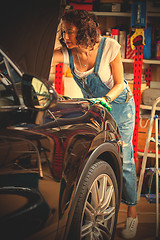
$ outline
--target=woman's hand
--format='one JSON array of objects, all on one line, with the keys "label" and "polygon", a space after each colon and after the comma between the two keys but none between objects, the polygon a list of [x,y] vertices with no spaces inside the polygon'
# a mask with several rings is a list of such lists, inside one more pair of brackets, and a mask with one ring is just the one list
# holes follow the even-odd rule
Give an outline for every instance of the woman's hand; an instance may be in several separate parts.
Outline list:
[{"label": "woman's hand", "polygon": [[107,108],[108,111],[111,111],[111,106],[109,102],[107,102],[103,97],[101,98],[97,98],[87,99],[91,102],[94,103],[98,103],[102,105],[103,107]]}]

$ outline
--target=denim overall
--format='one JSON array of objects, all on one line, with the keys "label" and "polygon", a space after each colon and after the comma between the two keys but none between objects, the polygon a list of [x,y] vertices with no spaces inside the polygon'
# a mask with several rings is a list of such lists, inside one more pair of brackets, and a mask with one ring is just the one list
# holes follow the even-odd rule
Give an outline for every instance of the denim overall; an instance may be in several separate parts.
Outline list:
[{"label": "denim overall", "polygon": [[[125,87],[121,94],[111,103],[112,110],[110,112],[117,124],[120,132],[121,138],[123,142],[123,181],[122,198],[122,202],[130,206],[136,205],[137,201],[137,195],[136,174],[133,154],[132,135],[133,137],[135,114],[135,106],[133,97],[130,89],[126,81],[124,79]],[[70,68],[74,79],[80,88],[84,97],[87,98],[93,98],[102,97],[106,95],[110,90],[101,80],[98,73],[100,63],[101,59],[106,38],[103,37],[100,43],[95,63],[94,72],[87,76],[83,78],[78,77],[74,72],[74,63],[72,53],[68,48]]]}]

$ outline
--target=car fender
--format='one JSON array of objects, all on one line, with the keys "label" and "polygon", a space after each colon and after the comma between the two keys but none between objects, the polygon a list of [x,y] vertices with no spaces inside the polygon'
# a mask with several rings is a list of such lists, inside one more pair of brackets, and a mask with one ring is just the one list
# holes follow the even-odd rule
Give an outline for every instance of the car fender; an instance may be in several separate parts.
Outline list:
[{"label": "car fender", "polygon": [[[119,192],[119,196],[121,199],[121,194],[122,182],[121,178],[122,174],[122,160],[119,155],[118,150],[115,145],[114,142],[110,142],[108,141],[104,143],[103,143],[95,149],[93,151],[88,158],[87,158],[77,183],[73,198],[71,205],[65,232],[64,236],[64,240],[67,239],[68,233],[69,235],[69,230],[71,225],[72,219],[76,205],[78,198],[81,184],[84,178],[92,165],[99,159],[106,161],[110,164],[116,174],[117,181],[118,183]],[[110,155],[111,156],[112,156],[110,160],[103,158],[105,157],[105,153]]]}]

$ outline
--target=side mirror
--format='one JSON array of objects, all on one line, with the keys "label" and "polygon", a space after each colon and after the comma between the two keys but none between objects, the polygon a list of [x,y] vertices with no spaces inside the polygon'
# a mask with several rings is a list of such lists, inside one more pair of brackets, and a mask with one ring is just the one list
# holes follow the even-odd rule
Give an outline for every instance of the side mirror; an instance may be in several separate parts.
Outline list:
[{"label": "side mirror", "polygon": [[22,78],[22,93],[24,102],[27,107],[28,107],[42,111],[46,109],[52,104],[52,106],[56,104],[58,99],[58,96],[56,92],[50,84],[49,82],[45,82],[40,80],[33,76],[32,75],[24,74]]}]

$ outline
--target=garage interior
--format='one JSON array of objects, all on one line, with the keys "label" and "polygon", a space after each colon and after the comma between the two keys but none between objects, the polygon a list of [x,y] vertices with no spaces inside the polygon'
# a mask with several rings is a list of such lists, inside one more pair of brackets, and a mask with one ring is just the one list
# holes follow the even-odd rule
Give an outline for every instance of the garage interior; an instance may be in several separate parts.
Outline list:
[{"label": "garage interior", "polygon": [[[160,186],[158,178],[158,193],[156,194],[157,183],[156,177],[159,173],[156,167],[156,158],[158,160],[160,155],[160,151],[156,137],[160,135],[160,99],[155,103],[160,96],[160,21],[160,0],[151,1],[151,0],[144,1],[112,0],[98,0],[93,1],[81,1],[77,4],[73,1],[68,1],[68,8],[83,9],[94,12],[98,17],[100,24],[101,35],[114,38],[121,44],[121,52],[124,69],[125,78],[128,82],[134,96],[136,104],[136,118],[135,131],[133,139],[134,150],[137,178],[137,185],[139,197],[137,208],[139,222],[136,239],[144,239],[148,240],[155,239],[160,239],[159,218],[159,203],[156,204],[156,196],[159,201]],[[68,67],[62,64],[57,64],[54,72],[50,74],[50,82],[55,78],[53,83],[58,93],[70,97],[82,97],[81,91],[73,80],[71,73]],[[118,217],[117,228],[115,239],[119,240],[122,239],[119,235],[120,230],[124,225],[126,217],[126,210],[125,205],[121,204]],[[141,36],[140,43],[136,45],[136,37]],[[58,35],[55,47],[58,47]],[[143,28],[143,33],[138,30]],[[139,56],[143,53],[143,58]],[[139,81],[135,81],[138,76]],[[157,121],[154,119],[157,115]],[[139,5],[141,9],[139,12]],[[142,170],[144,167],[144,174]],[[143,44],[143,38],[145,44]],[[72,90],[70,87],[72,84]]]}]

